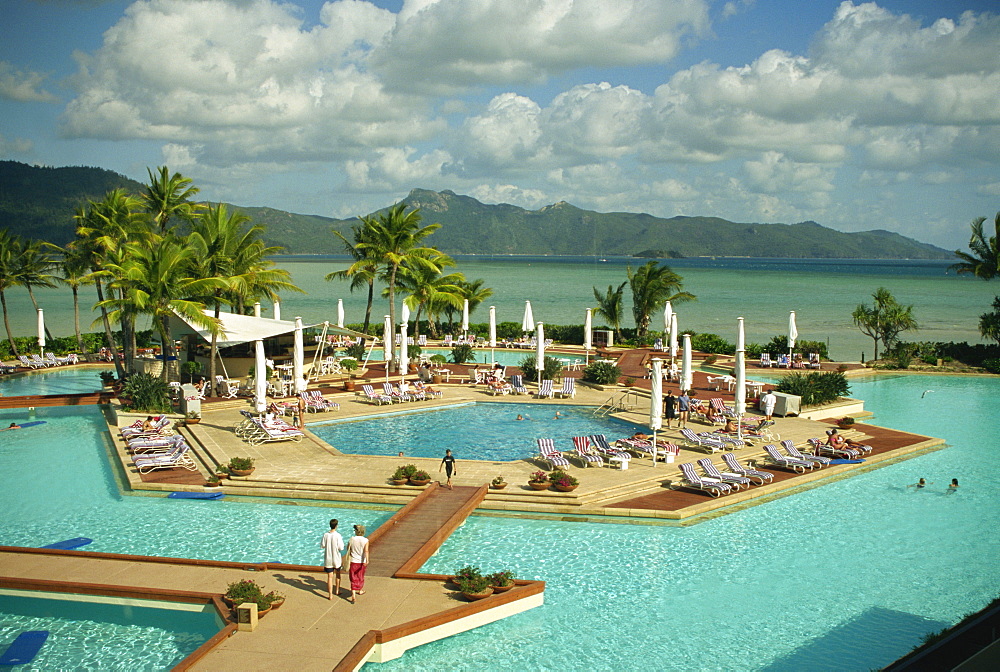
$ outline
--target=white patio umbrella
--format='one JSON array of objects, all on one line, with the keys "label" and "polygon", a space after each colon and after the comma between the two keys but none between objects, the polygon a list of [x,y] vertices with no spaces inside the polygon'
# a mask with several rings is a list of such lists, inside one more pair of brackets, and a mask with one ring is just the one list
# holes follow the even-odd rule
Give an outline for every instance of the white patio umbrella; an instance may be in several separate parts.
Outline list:
[{"label": "white patio umbrella", "polygon": [[792,354],[798,335],[796,323],[795,311],[790,311],[788,330],[789,363],[789,369],[791,366],[791,362]]},{"label": "white patio umbrella", "polygon": [[588,308],[585,313],[584,332],[584,341],[583,346],[585,350],[585,365],[589,365],[589,350],[592,349],[592,312],[590,308]]},{"label": "white patio umbrella", "polygon": [[301,317],[296,317],[294,321],[295,325],[293,336],[293,384],[296,395],[306,390],[306,381],[304,375],[304,352],[303,325]]},{"label": "white patio umbrella", "polygon": [[677,314],[672,312],[671,318],[670,339],[670,350],[671,362],[673,362],[677,355],[678,347],[678,337]]},{"label": "white patio umbrella", "polygon": [[495,306],[490,306],[489,311],[489,346],[491,349],[491,364],[495,363],[495,354],[493,349],[496,347],[496,311]]},{"label": "white patio umbrella", "polygon": [[338,299],[337,317],[337,321],[336,323],[338,328],[344,328],[345,315],[344,308],[343,299]]},{"label": "white patio umbrella", "polygon": [[653,449],[652,456],[654,467],[656,464],[657,447],[656,440],[656,433],[662,426],[663,400],[663,391],[662,366],[663,362],[659,357],[652,359],[652,368],[651,391],[649,415],[649,426],[653,433]]},{"label": "white patio umbrella", "polygon": [[536,340],[536,366],[538,381],[540,385],[544,369],[545,346],[544,345],[544,329],[542,321],[537,323]]},{"label": "white patio umbrella", "polygon": [[664,332],[670,332],[672,327],[672,322],[673,314],[672,305],[670,301],[665,302],[664,317]]},{"label": "white patio umbrella", "polygon": [[690,391],[693,385],[692,359],[691,342],[690,334],[684,334],[683,339],[683,351],[681,375],[680,386],[681,390]]},{"label": "white patio umbrella", "polygon": [[386,381],[388,382],[390,364],[393,358],[393,337],[394,331],[391,322],[391,318],[388,314],[384,316],[383,341],[383,351],[385,363]]},{"label": "white patio umbrella", "polygon": [[534,327],[534,321],[530,301],[525,301],[526,304],[524,314],[522,321],[522,331],[527,332],[532,331]]},{"label": "white patio umbrella", "polygon": [[407,337],[408,327],[406,322],[400,325],[400,337],[401,335],[399,361],[398,366],[402,381],[407,371],[409,362]]},{"label": "white patio umbrella", "polygon": [[400,320],[401,324],[408,324],[410,317],[410,309],[404,301],[401,308],[401,318]]},{"label": "white patio umbrella", "polygon": [[266,364],[263,340],[257,340],[255,343],[255,368],[254,391],[254,400],[255,410],[259,413],[263,412],[266,408],[266,384],[267,368]]},{"label": "white patio umbrella", "polygon": [[276,300],[273,304],[273,319],[280,320],[281,318],[280,302]]},{"label": "white patio umbrella", "polygon": [[462,323],[461,327],[462,329],[463,335],[468,333],[469,327],[469,304],[468,299],[463,299],[463,310]]},{"label": "white patio umbrella", "polygon": [[742,419],[746,411],[746,375],[745,352],[744,318],[739,316],[738,321],[736,363],[735,401],[734,404],[737,420],[738,438],[742,441]]},{"label": "white patio umbrella", "polygon": [[37,338],[40,349],[42,352],[42,356],[44,359],[44,348],[46,344],[45,333],[45,327],[43,309],[39,308],[37,310]]}]

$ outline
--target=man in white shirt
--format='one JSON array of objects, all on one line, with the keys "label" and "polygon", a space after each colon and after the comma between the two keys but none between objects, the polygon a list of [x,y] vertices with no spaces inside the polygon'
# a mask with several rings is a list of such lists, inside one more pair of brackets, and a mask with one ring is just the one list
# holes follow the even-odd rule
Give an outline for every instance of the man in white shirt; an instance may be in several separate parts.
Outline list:
[{"label": "man in white shirt", "polygon": [[760,404],[761,408],[764,412],[766,421],[771,421],[777,399],[773,391],[774,390],[769,390],[760,398]]},{"label": "man in white shirt", "polygon": [[340,533],[336,531],[338,524],[338,519],[330,519],[330,530],[322,535],[321,546],[324,552],[324,570],[327,574],[328,599],[332,601],[334,594],[334,573],[336,578],[336,594],[339,595],[341,586],[342,555],[345,548],[344,542]]}]

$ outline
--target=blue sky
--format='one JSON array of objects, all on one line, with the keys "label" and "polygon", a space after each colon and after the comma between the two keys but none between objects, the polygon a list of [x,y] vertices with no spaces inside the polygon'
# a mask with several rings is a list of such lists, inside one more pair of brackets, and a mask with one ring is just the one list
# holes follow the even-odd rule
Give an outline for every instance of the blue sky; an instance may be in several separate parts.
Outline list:
[{"label": "blue sky", "polygon": [[340,0],[335,2],[250,0],[7,0],[0,52],[0,158],[44,165],[95,165],[145,181],[147,168],[164,164],[194,179],[207,199],[339,217],[361,215],[404,198],[411,188],[448,189],[492,203],[506,202],[533,209],[562,200],[594,210],[648,212],[658,216],[711,215],[743,222],[813,221],[844,231],[886,229],[952,249],[966,246],[971,219],[1000,211],[1000,19],[991,1],[883,1],[878,3],[774,0]]}]

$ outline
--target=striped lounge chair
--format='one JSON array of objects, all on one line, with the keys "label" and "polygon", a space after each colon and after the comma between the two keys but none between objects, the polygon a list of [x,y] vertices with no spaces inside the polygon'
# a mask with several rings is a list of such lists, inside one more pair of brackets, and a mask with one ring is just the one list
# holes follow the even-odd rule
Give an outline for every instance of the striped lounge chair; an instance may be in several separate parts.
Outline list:
[{"label": "striped lounge chair", "polygon": [[595,451],[591,449],[589,436],[576,436],[572,438],[575,448],[575,455],[582,460],[584,467],[597,466],[603,466],[604,462],[602,457]]},{"label": "striped lounge chair", "polygon": [[562,389],[555,391],[555,395],[564,398],[571,398],[575,397],[575,379],[571,377],[563,377]]},{"label": "striped lounge chair", "polygon": [[740,465],[736,455],[732,453],[724,453],[723,458],[727,466],[731,472],[751,479],[757,482],[758,486],[773,480],[774,474],[758,470]]},{"label": "striped lounge chair", "polygon": [[815,463],[786,456],[780,454],[776,446],[772,444],[768,444],[764,446],[765,454],[764,461],[768,464],[783,468],[792,470],[799,473],[804,473],[806,469],[814,469]]},{"label": "striped lounge chair", "polygon": [[373,386],[369,384],[362,385],[362,394],[366,400],[377,405],[386,404],[391,404],[393,401],[392,397],[385,394],[375,392]]},{"label": "striped lounge chair", "polygon": [[742,487],[749,489],[752,482],[750,478],[738,474],[727,472],[720,472],[710,458],[697,459],[697,464],[701,467],[706,477],[732,485],[737,490]]},{"label": "striped lounge chair", "polygon": [[539,455],[538,459],[543,462],[548,462],[551,470],[557,467],[569,467],[570,463],[568,459],[559,452],[555,447],[552,439],[537,439],[537,443],[539,451]]},{"label": "striped lounge chair", "polygon": [[811,438],[806,440],[812,448],[815,455],[820,455],[825,454],[837,459],[857,459],[861,457],[861,452],[848,446],[837,448],[825,443],[822,438]]},{"label": "striped lounge chair", "polygon": [[815,462],[817,466],[821,468],[830,464],[831,458],[815,455],[806,455],[801,453],[794,445],[792,441],[787,439],[780,442],[784,448],[787,455],[794,458]]},{"label": "striped lounge chair", "polygon": [[713,497],[717,497],[732,490],[732,486],[721,481],[699,476],[696,472],[692,463],[681,463],[680,468],[683,476],[678,485],[684,487],[700,490],[707,492]]},{"label": "striped lounge chair", "polygon": [[711,453],[726,450],[727,444],[712,438],[706,437],[701,437],[697,435],[691,430],[687,428],[682,428],[681,433],[688,445],[691,447],[702,450],[706,450]]},{"label": "striped lounge chair", "polygon": [[515,374],[511,376],[510,383],[512,390],[516,394],[527,394],[527,390],[523,382],[523,376],[519,374]]},{"label": "striped lounge chair", "polygon": [[542,398],[549,397],[549,398],[553,397],[553,380],[542,380],[539,388],[536,393],[536,397],[540,399]]}]

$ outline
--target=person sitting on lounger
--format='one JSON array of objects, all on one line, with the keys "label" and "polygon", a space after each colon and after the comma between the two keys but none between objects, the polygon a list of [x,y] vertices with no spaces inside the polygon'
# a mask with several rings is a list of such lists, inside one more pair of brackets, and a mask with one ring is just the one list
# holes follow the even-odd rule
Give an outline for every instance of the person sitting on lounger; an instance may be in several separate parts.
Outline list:
[{"label": "person sitting on lounger", "polygon": [[146,420],[142,422],[141,431],[147,433],[155,432],[156,428],[153,420],[153,416],[147,416]]},{"label": "person sitting on lounger", "polygon": [[720,431],[727,433],[736,433],[740,430],[735,420],[731,418],[726,420],[724,428]]}]

